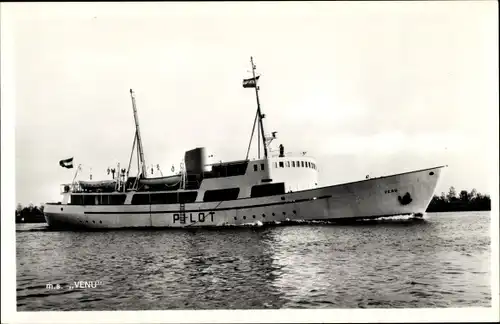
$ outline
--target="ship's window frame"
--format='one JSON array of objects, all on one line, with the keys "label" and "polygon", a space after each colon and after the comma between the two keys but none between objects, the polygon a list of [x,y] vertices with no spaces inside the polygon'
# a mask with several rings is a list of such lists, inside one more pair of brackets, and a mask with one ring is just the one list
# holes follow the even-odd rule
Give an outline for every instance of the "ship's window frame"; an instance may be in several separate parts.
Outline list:
[{"label": "ship's window frame", "polygon": [[301,161],[301,167],[305,167],[304,162],[305,161]]},{"label": "ship's window frame", "polygon": [[286,167],[289,168],[290,166],[290,161],[286,161]]},{"label": "ship's window frame", "polygon": [[151,193],[150,196],[150,204],[154,205],[159,204],[167,204],[167,194],[165,193]]},{"label": "ship's window frame", "polygon": [[261,171],[264,171],[265,169],[265,164],[263,163],[261,163]]},{"label": "ship's window frame", "polygon": [[185,191],[183,192],[178,192],[178,203],[194,203],[196,200],[198,195],[198,191]]},{"label": "ship's window frame", "polygon": [[83,205],[83,196],[85,195],[77,194],[71,194],[70,199],[70,205]]},{"label": "ship's window frame", "polygon": [[97,204],[100,205],[109,205],[109,195],[96,195],[98,196],[97,200]]},{"label": "ship's window frame", "polygon": [[258,171],[258,165],[256,164],[253,165],[254,172]]},{"label": "ship's window frame", "polygon": [[114,195],[109,195],[109,201],[110,205],[124,205],[127,195],[125,194],[112,194]]},{"label": "ship's window frame", "polygon": [[131,205],[149,205],[151,201],[149,193],[134,193],[134,194],[131,201]]},{"label": "ship's window frame", "polygon": [[83,205],[96,205],[96,195],[83,195]]},{"label": "ship's window frame", "polygon": [[295,162],[296,161],[292,161],[292,167],[296,167]]},{"label": "ship's window frame", "polygon": [[284,168],[284,162],[282,161],[279,162],[279,167],[282,168]]},{"label": "ship's window frame", "polygon": [[214,202],[232,200],[236,200],[238,197],[240,190],[239,186],[234,188],[229,188],[221,189],[209,190],[205,191],[203,199],[204,202]]},{"label": "ship's window frame", "polygon": [[217,164],[212,165],[212,170],[208,172],[203,172],[204,178],[217,178],[224,177],[241,176],[246,174],[249,163],[249,161],[248,160],[244,161],[231,163],[227,163]]},{"label": "ship's window frame", "polygon": [[251,193],[250,197],[253,198],[264,197],[276,195],[280,195],[285,194],[285,184],[282,182],[278,183],[274,183],[266,184],[254,185],[251,189]]},{"label": "ship's window frame", "polygon": [[273,162],[274,168],[278,168],[278,163],[277,162]]}]

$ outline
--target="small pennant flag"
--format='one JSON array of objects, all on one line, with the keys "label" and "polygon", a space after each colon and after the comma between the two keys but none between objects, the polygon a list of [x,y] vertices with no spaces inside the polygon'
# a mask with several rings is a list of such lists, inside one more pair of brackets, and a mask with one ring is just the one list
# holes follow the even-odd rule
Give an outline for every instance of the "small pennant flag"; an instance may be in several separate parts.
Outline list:
[{"label": "small pennant flag", "polygon": [[62,167],[67,168],[73,168],[73,157],[71,157],[71,158],[59,161],[59,165]]},{"label": "small pennant flag", "polygon": [[261,76],[258,76],[254,78],[244,79],[243,82],[243,88],[255,88],[256,86],[256,82],[259,78]]}]

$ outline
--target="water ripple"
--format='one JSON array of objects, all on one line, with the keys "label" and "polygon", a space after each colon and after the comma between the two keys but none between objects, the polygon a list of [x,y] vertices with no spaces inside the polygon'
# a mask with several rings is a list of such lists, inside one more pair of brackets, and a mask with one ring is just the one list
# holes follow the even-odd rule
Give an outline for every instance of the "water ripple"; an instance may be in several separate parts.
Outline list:
[{"label": "water ripple", "polygon": [[[176,309],[265,309],[288,308],[385,308],[491,306],[491,293],[489,284],[490,240],[489,233],[490,213],[448,213],[428,215],[425,221],[396,218],[349,224],[312,223],[298,226],[175,230],[80,232],[52,231],[42,224],[20,224],[16,226],[17,254],[17,306],[19,311],[48,310],[153,310]],[[96,288],[69,288],[77,281],[101,282]],[[62,289],[47,289],[47,284],[60,284]]]}]

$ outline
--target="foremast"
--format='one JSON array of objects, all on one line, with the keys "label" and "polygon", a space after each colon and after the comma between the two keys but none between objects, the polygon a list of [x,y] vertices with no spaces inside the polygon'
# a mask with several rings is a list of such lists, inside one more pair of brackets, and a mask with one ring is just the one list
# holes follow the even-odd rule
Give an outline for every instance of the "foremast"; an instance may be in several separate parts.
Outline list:
[{"label": "foremast", "polygon": [[[132,89],[130,89],[134,118],[136,129],[132,151],[133,155],[134,148],[137,143],[138,163],[138,167],[141,173],[140,176],[145,179],[147,176],[146,162],[144,157],[144,153],[139,124],[139,122],[136,105],[135,95]],[[130,165],[132,160],[132,154],[131,156],[129,167],[130,171]],[[129,172],[127,171],[127,177]]]}]

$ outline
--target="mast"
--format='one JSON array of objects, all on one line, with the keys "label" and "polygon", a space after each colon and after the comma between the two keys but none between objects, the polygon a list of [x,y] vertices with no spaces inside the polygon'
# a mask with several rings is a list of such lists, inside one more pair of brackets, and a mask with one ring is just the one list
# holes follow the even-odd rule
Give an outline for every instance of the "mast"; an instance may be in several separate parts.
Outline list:
[{"label": "mast", "polygon": [[144,155],[142,142],[140,132],[139,123],[136,106],[135,97],[134,93],[132,89],[130,89],[131,98],[132,102],[134,117],[135,122],[136,126],[136,134],[137,144],[138,156],[142,173],[142,177],[146,178],[147,174],[146,165]]},{"label": "mast", "polygon": [[260,160],[260,137],[262,137],[263,144],[264,156],[267,160],[268,155],[265,136],[264,133],[264,129],[262,120],[263,116],[261,112],[259,97],[258,93],[259,89],[257,82],[258,80],[255,75],[255,71],[256,67],[253,62],[253,57],[251,57],[251,63],[252,69],[253,79],[255,83],[255,88],[257,107],[257,112],[259,123],[258,128],[260,128],[260,134],[258,129],[259,138],[258,139],[259,146],[258,149],[258,157]]}]

